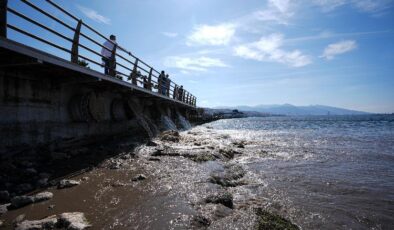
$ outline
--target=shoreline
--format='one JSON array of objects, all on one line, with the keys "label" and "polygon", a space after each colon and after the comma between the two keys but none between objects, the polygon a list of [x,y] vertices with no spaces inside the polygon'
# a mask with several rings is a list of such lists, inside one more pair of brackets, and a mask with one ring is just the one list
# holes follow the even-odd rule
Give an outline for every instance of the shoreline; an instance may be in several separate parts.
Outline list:
[{"label": "shoreline", "polygon": [[[135,140],[131,141],[127,139],[115,141],[114,145],[107,149],[100,146],[89,148],[83,147],[81,153],[87,166],[77,175],[66,178],[78,181],[80,185],[64,189],[56,189],[59,180],[49,180],[49,187],[42,189],[53,193],[53,198],[47,201],[32,204],[7,212],[0,217],[7,229],[11,229],[20,215],[25,215],[19,223],[25,220],[39,220],[52,215],[67,212],[80,212],[84,213],[88,222],[95,228],[137,229],[158,228],[190,229],[221,229],[237,227],[243,229],[263,229],[268,226],[281,228],[286,227],[297,230],[297,226],[275,214],[270,213],[258,199],[251,197],[241,197],[236,187],[253,185],[254,181],[248,178],[248,171],[235,161],[243,152],[248,143],[240,142],[231,143],[227,146],[215,145],[209,141],[210,136],[219,140],[228,139],[228,136],[221,136],[207,126],[206,131],[209,135],[205,137],[198,131],[189,130],[180,133],[172,131],[163,132],[160,136],[146,143],[141,140]],[[76,158],[67,159],[81,161],[81,156],[76,153]],[[103,156],[97,159],[98,152]],[[118,146],[118,150],[114,150],[113,146]],[[94,163],[90,162],[94,158]]]}]

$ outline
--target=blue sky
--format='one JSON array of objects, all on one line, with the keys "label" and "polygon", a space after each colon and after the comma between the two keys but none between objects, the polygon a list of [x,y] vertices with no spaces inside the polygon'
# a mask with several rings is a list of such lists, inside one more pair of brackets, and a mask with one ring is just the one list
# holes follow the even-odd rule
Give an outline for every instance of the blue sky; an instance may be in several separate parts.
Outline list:
[{"label": "blue sky", "polygon": [[[394,0],[297,0],[258,0],[146,0],[142,1],[132,0],[54,0],[106,35],[115,34],[120,44],[159,70],[165,69],[176,82],[182,84],[197,97],[199,106],[223,106],[291,103],[297,105],[322,104],[372,112],[394,112]],[[49,52],[60,53],[53,49],[10,31],[8,37],[39,47]],[[10,6],[30,14],[34,12],[17,0],[10,0]],[[60,13],[46,4],[44,0],[38,0],[33,2],[57,16],[62,17]],[[67,31],[63,27],[36,14],[37,19],[58,30]],[[23,27],[33,28],[10,14],[9,20]],[[65,23],[76,26],[72,20],[64,18]],[[45,33],[48,38],[57,38]]]}]

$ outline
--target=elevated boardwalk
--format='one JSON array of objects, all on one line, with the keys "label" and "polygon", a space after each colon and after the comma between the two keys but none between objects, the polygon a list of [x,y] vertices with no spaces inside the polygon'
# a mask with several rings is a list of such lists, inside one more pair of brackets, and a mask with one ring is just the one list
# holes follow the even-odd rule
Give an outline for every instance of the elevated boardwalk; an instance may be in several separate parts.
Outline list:
[{"label": "elevated boardwalk", "polygon": [[[68,37],[60,31],[55,30],[41,22],[23,13],[9,7],[7,0],[0,0],[0,61],[1,59],[0,69],[12,70],[13,69],[33,71],[39,73],[43,71],[55,73],[57,78],[59,73],[65,76],[79,76],[92,83],[99,81],[100,85],[106,84],[118,87],[123,90],[130,90],[142,96],[153,98],[169,103],[174,103],[180,106],[191,108],[195,108],[197,99],[186,90],[179,90],[180,86],[174,82],[166,82],[162,83],[160,76],[161,73],[116,43],[113,50],[108,50],[108,48],[102,45],[106,41],[110,41],[107,36],[103,35],[93,28],[52,1],[48,0],[36,1],[18,0],[48,19],[46,24],[56,23],[61,26],[75,34],[72,39]],[[36,40],[42,43],[42,45],[50,46],[70,55],[69,61],[63,58],[43,51],[35,47],[31,47],[27,44],[21,44],[7,37],[7,29],[10,29],[22,35]],[[100,69],[105,67],[101,60],[102,56],[100,52],[101,49],[106,49],[112,53],[112,63],[106,67],[110,69],[108,76],[99,71]],[[31,24],[25,28],[20,28],[14,25],[12,21],[7,19],[9,14]],[[50,41],[41,33],[35,33],[35,30],[30,29],[35,26],[58,37],[57,41]],[[38,2],[48,4],[57,12],[47,12],[35,4]],[[60,13],[71,21],[75,21],[75,25],[71,26],[53,15]],[[80,65],[81,61],[99,68],[93,69],[85,67]],[[63,42],[58,41],[59,40],[69,41],[70,45],[68,48],[62,46]],[[82,55],[80,50],[81,48],[89,54]],[[96,36],[93,37],[87,34],[92,34]],[[87,44],[82,44],[82,40]]]},{"label": "elevated boardwalk", "polygon": [[[155,136],[160,131],[170,127],[183,128],[188,127],[187,119],[196,112],[196,97],[179,85],[165,77],[158,71],[118,44],[112,43],[110,50],[104,43],[113,42],[105,36],[51,0],[0,0],[0,149],[0,155],[21,146],[35,146],[77,141],[87,138],[93,139],[99,136],[113,136],[127,131],[137,135]],[[104,65],[102,59],[102,50],[110,52],[109,61]],[[104,66],[108,71],[104,74]]]}]

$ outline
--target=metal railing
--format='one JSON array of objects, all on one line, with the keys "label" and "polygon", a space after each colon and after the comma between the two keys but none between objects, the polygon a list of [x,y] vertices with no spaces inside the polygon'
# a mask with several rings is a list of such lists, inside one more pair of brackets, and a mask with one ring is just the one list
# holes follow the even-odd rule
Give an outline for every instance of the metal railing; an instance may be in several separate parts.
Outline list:
[{"label": "metal railing", "polygon": [[[51,0],[45,0],[46,3],[53,8],[61,12],[63,16],[72,19],[67,21],[74,21],[76,25],[72,26],[57,17],[36,5],[32,1],[24,0],[18,0],[50,20],[49,21],[59,24],[74,34],[72,39],[59,31],[55,30],[44,24],[8,6],[7,0],[0,0],[0,36],[7,37],[7,28],[63,51],[69,54],[71,63],[79,64],[82,60],[100,67],[109,69],[108,75],[123,80],[124,77],[132,84],[138,87],[169,98],[186,103],[192,106],[196,106],[196,97],[191,94],[169,79],[163,78],[160,72],[140,59],[105,36]],[[7,12],[42,29],[71,44],[70,48],[66,48],[59,44],[44,38],[39,34],[35,34],[31,31],[20,28],[7,21]],[[111,50],[105,46],[96,39],[87,34],[90,33],[102,40],[112,42],[113,49]],[[100,51],[104,49],[111,53],[111,58],[104,57]],[[81,48],[90,53],[89,57],[80,53]],[[100,62],[104,58],[110,60],[105,64]],[[80,37],[89,43],[82,44]],[[116,59],[124,61],[121,63]],[[116,68],[117,66],[122,68]]]}]

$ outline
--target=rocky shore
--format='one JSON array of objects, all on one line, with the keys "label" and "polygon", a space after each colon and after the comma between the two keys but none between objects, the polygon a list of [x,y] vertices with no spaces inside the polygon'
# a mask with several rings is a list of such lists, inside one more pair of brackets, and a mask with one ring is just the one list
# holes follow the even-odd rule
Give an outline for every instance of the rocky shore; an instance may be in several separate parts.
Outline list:
[{"label": "rocky shore", "polygon": [[299,229],[296,225],[280,215],[286,214],[272,212],[262,198],[248,195],[244,188],[251,186],[259,186],[260,181],[253,177],[248,170],[238,163],[238,159],[249,152],[248,147],[253,144],[223,135],[207,126],[182,132],[172,131],[165,131],[158,137],[150,141],[138,138],[124,137],[108,142],[57,151],[47,151],[21,154],[10,159],[1,159],[0,216],[0,228],[25,230],[32,229],[210,229]]}]

